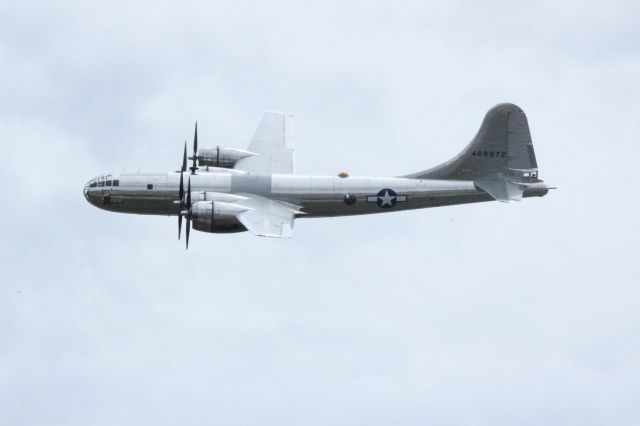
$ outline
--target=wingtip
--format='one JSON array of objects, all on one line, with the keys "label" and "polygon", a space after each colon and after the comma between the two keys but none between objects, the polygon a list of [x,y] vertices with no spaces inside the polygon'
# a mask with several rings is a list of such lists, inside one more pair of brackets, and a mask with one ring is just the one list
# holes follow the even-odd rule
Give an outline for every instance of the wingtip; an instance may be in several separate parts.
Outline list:
[{"label": "wingtip", "polygon": [[287,116],[293,118],[295,117],[295,114],[282,111],[272,110],[265,110],[264,112],[263,110],[263,115],[271,114],[276,115],[280,115]]}]

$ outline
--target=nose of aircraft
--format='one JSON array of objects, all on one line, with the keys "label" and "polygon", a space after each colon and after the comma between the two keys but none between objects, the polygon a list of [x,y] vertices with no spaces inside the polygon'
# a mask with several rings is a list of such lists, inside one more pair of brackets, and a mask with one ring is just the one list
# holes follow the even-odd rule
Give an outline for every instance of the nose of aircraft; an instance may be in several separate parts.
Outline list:
[{"label": "nose of aircraft", "polygon": [[86,200],[91,204],[95,206],[100,206],[103,195],[104,186],[106,181],[106,176],[99,176],[87,182],[84,186],[83,190],[83,194]]},{"label": "nose of aircraft", "polygon": [[96,187],[91,187],[89,182],[84,186],[83,190],[83,194],[85,198],[90,204],[95,205],[96,205],[98,196]]}]

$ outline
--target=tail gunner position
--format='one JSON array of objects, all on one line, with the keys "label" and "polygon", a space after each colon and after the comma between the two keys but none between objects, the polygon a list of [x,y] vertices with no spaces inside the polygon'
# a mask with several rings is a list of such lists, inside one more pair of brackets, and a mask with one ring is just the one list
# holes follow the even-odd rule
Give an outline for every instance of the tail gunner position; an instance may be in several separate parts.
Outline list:
[{"label": "tail gunner position", "polygon": [[465,149],[450,161],[430,169],[400,177],[350,177],[344,173],[336,177],[296,175],[294,167],[294,119],[292,115],[265,111],[260,120],[247,150],[217,147],[198,149],[197,126],[195,131],[192,164],[187,170],[187,150],[185,146],[181,170],[165,173],[128,173],[102,175],[89,181],[84,188],[84,196],[94,206],[114,212],[178,216],[179,238],[183,219],[186,219],[186,243],[188,248],[190,227],[203,232],[222,233],[249,231],[256,235],[271,237],[291,237],[295,217],[325,217],[377,213],[497,200],[504,202],[520,201],[524,197],[545,196],[549,188],[538,177],[538,168],[526,116],[518,106],[506,103],[495,106],[487,113],[477,134]]}]

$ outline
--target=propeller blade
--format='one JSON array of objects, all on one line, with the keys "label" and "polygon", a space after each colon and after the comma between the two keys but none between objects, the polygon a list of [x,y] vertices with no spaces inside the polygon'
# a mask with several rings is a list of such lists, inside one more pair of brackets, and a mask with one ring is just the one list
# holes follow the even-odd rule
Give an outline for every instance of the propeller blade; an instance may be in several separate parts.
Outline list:
[{"label": "propeller blade", "polygon": [[186,220],[187,218],[186,227],[186,249],[188,249],[189,239],[190,230],[191,226],[191,193],[190,176],[188,179],[187,197],[187,201],[186,205],[188,213],[187,212]]},{"label": "propeller blade", "polygon": [[183,176],[183,172],[181,172],[180,177],[179,195],[180,207],[181,205],[180,210],[182,210],[182,206],[184,203],[184,193]]},{"label": "propeller blade", "polygon": [[182,212],[180,212],[178,218],[179,216],[179,241],[181,236],[182,219]]},{"label": "propeller blade", "polygon": [[185,141],[184,150],[182,168],[182,172],[186,171],[187,167],[187,143],[185,139]]},{"label": "propeller blade", "polygon": [[197,164],[198,139],[197,125],[196,121],[195,128],[194,137],[193,152],[192,161],[193,159],[193,164],[191,168],[191,174],[195,174],[195,171],[198,169]]},{"label": "propeller blade", "polygon": [[196,130],[194,134],[193,135],[193,152],[195,155],[198,151],[198,123],[196,120]]},{"label": "propeller blade", "polygon": [[197,120],[195,124],[194,141],[194,155],[197,154],[198,148],[198,139],[197,124]]},{"label": "propeller blade", "polygon": [[191,191],[190,180],[190,176],[188,180],[187,199],[187,208],[190,215],[191,209]]},{"label": "propeller blade", "polygon": [[189,242],[189,238],[191,225],[191,220],[190,216],[187,216],[186,227],[186,249],[188,249]]}]

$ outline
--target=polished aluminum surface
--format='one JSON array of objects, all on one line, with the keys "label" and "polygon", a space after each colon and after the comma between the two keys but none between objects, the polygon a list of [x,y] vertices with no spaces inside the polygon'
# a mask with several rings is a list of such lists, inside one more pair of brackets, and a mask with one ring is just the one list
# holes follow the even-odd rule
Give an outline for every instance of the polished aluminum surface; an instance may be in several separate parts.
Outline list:
[{"label": "polished aluminum surface", "polygon": [[[249,230],[260,236],[290,237],[294,219],[301,217],[326,217],[380,213],[496,200],[508,202],[547,194],[549,188],[538,178],[538,169],[525,116],[521,109],[511,104],[501,104],[489,111],[477,135],[463,152],[450,161],[438,167],[403,177],[380,177],[306,176],[294,174],[293,115],[277,113],[264,113],[247,151],[237,150],[239,158],[233,160],[235,168],[205,167],[195,168],[194,173],[184,172],[183,179],[190,182],[191,194],[190,214],[194,229],[207,232],[234,232]],[[84,194],[88,201],[96,207],[113,212],[172,216],[182,214],[180,204],[180,172],[159,173],[125,173],[100,175],[85,184]],[[214,152],[204,149],[204,155],[211,156]]]}]

